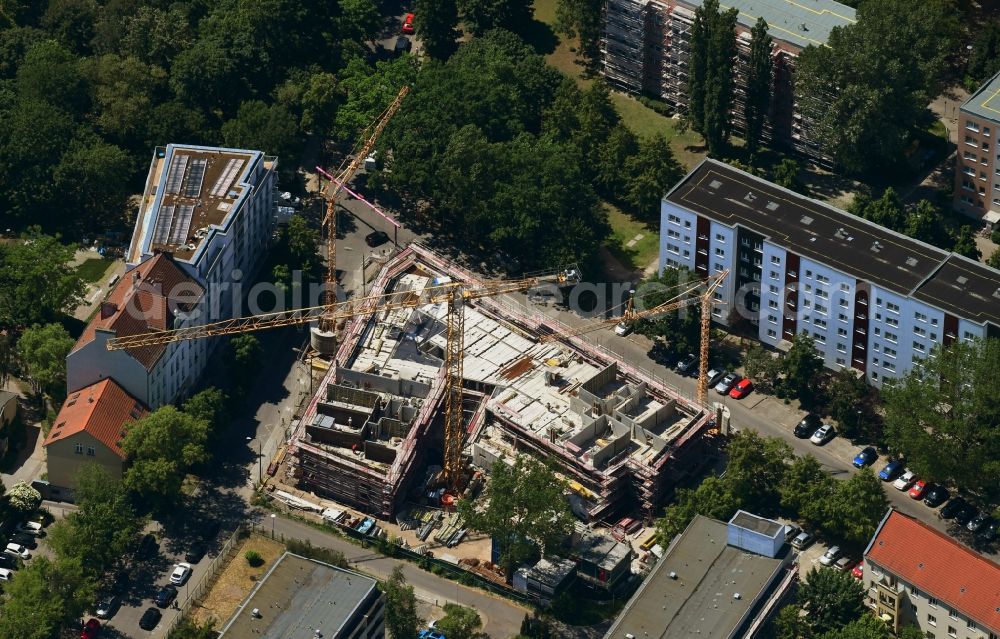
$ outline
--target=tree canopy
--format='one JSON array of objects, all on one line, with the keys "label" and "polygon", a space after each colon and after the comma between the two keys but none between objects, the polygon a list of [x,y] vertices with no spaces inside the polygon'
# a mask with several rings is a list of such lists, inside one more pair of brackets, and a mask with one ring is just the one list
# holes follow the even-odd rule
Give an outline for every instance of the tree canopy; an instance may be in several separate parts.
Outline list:
[{"label": "tree canopy", "polygon": [[416,601],[413,587],[407,583],[401,565],[397,565],[392,571],[389,578],[381,584],[385,597],[385,614],[386,628],[391,637],[415,637],[424,621],[417,612]]},{"label": "tree canopy", "polygon": [[39,227],[34,227],[17,241],[0,243],[0,329],[21,329],[34,324],[44,324],[58,320],[64,312],[68,311],[80,300],[84,289],[83,282],[69,264],[74,255],[74,247],[62,244],[57,237],[41,234]]},{"label": "tree canopy", "polygon": [[53,323],[42,326],[33,326],[22,333],[17,343],[17,355],[36,393],[45,392],[59,396],[65,392],[66,367],[66,358],[75,342],[62,325]]},{"label": "tree canopy", "polygon": [[171,503],[180,497],[181,486],[189,469],[208,460],[206,448],[209,432],[209,425],[206,421],[184,413],[170,405],[162,407],[129,425],[121,444],[129,462],[124,479],[125,485],[154,504]]},{"label": "tree canopy", "polygon": [[0,636],[28,639],[54,639],[65,636],[64,631],[71,629],[79,633],[80,617],[94,604],[95,584],[92,578],[86,576],[79,558],[60,558],[53,560],[40,554],[16,573],[16,577],[5,586],[5,594],[0,605]]}]

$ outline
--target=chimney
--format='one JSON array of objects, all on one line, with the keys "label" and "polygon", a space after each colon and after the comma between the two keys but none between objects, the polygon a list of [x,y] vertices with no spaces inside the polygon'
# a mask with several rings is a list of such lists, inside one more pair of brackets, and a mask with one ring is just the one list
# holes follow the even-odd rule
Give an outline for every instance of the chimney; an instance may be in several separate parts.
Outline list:
[{"label": "chimney", "polygon": [[115,303],[107,301],[101,302],[100,311],[100,315],[101,319],[106,319],[116,313],[118,309],[117,305]]},{"label": "chimney", "polygon": [[132,274],[132,283],[133,289],[137,289],[139,285],[140,281],[140,276],[137,270]]}]

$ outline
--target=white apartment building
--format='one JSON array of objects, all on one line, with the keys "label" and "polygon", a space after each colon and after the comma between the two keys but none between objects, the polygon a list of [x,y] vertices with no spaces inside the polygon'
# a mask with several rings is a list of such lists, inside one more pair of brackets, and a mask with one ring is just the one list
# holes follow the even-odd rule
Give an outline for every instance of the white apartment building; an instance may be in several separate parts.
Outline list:
[{"label": "white apartment building", "polygon": [[705,159],[665,196],[661,204],[660,268],[685,267],[702,277],[729,268],[731,275],[715,297],[725,304],[714,307],[713,320],[725,325],[747,320],[755,327],[759,340],[784,351],[796,333],[807,332],[814,339],[827,367],[834,370],[849,367],[863,373],[871,384],[880,385],[884,379],[901,376],[937,344],[949,345],[956,340],[1000,336],[1000,271],[888,230],[833,207],[782,188],[723,163]]}]

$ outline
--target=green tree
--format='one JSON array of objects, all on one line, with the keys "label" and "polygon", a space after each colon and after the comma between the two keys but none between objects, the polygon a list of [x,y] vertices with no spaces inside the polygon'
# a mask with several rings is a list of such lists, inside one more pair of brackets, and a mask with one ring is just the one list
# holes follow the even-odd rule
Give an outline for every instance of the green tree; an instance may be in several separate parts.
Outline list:
[{"label": "green tree", "polygon": [[205,421],[186,414],[169,405],[160,408],[130,425],[121,444],[129,463],[124,478],[125,486],[148,500],[155,505],[171,504],[181,497],[181,486],[188,471],[193,467],[208,462],[209,456],[205,446],[208,438],[209,426]]},{"label": "green tree", "polygon": [[823,361],[817,352],[814,340],[805,332],[797,334],[793,339],[791,346],[782,361],[782,366],[785,377],[783,385],[793,393],[795,397],[808,401],[814,397],[816,389],[815,382],[818,375],[823,368]]},{"label": "green tree", "polygon": [[488,639],[489,635],[481,631],[482,623],[481,617],[475,609],[448,602],[443,605],[445,616],[436,623],[435,628],[447,637],[454,637],[458,639]]},{"label": "green tree", "polygon": [[321,239],[320,232],[316,229],[311,227],[304,217],[296,215],[292,217],[286,227],[282,230],[280,246],[283,252],[287,252],[288,266],[293,270],[302,270],[304,278],[317,274],[322,265],[319,250]]},{"label": "green tree", "polygon": [[907,224],[907,215],[897,194],[892,187],[887,187],[879,199],[875,200],[863,194],[857,195],[848,207],[849,212],[881,226],[899,232],[904,232]]},{"label": "green tree", "polygon": [[702,131],[704,126],[704,120],[706,93],[706,87],[710,73],[709,66],[709,57],[711,26],[712,18],[719,13],[718,0],[705,0],[696,10],[691,30],[690,41],[690,53],[688,91],[688,116],[692,128],[696,131]]},{"label": "green tree", "polygon": [[986,262],[988,265],[996,269],[1000,269],[1000,248],[993,251],[987,259]]},{"label": "green tree", "polygon": [[[352,57],[339,73],[339,85],[341,90],[346,93],[346,99],[336,112],[334,131],[335,137],[344,140],[352,140],[389,106],[403,86],[413,83],[416,77],[416,62],[411,56],[404,56],[388,61],[381,61],[376,64],[374,70],[362,57]],[[409,96],[403,107],[411,100]]]},{"label": "green tree", "polygon": [[17,342],[17,355],[30,381],[34,393],[39,394],[43,392],[60,395],[64,392],[66,373],[66,357],[75,343],[61,324],[48,324],[43,326],[37,325],[25,330]]},{"label": "green tree", "polygon": [[732,67],[736,54],[735,24],[738,13],[734,8],[721,13],[718,0],[708,0],[696,9],[691,40],[691,60],[689,86],[689,114],[693,128],[704,136],[711,153],[718,154],[727,142],[730,128],[729,111],[732,101],[733,86]]},{"label": "green tree", "polygon": [[901,629],[896,633],[896,639],[925,639],[925,635],[919,627],[914,625],[906,625],[899,628]]},{"label": "green tree", "polygon": [[134,13],[124,16],[119,27],[120,35],[119,47],[122,55],[133,56],[147,63],[167,68],[174,57],[181,51],[191,46],[195,40],[190,13],[191,8],[182,4],[173,4],[168,9],[151,6],[139,6]]},{"label": "green tree", "polygon": [[237,148],[258,149],[288,159],[293,166],[299,160],[300,144],[296,119],[284,106],[277,104],[269,105],[259,100],[252,100],[241,104],[235,118],[227,121],[222,126],[222,133],[225,144]]},{"label": "green tree", "polygon": [[65,110],[71,114],[78,115],[83,113],[88,105],[87,84],[78,58],[64,46],[52,40],[43,40],[34,44],[26,53],[24,59],[17,72],[16,83],[18,99],[25,102],[45,102]]},{"label": "green tree", "polygon": [[777,383],[782,370],[782,363],[780,358],[774,356],[768,351],[758,344],[753,344],[748,348],[743,360],[744,374],[752,380],[758,390],[762,392],[771,392]]},{"label": "green tree", "polygon": [[224,392],[215,387],[209,387],[200,391],[185,401],[182,408],[184,413],[208,424],[211,438],[218,438],[222,431],[227,425],[230,417],[228,409],[228,398]]},{"label": "green tree", "polygon": [[416,602],[413,587],[407,583],[402,566],[398,564],[391,573],[389,578],[381,584],[385,597],[385,622],[388,633],[393,639],[415,637],[423,622],[417,611]]},{"label": "green tree", "polygon": [[871,389],[862,376],[856,375],[853,369],[843,369],[833,374],[825,393],[829,398],[829,414],[838,424],[841,434],[852,439],[862,437],[871,440],[877,440],[873,427],[877,424],[867,404],[871,394]]},{"label": "green tree", "polygon": [[64,208],[74,221],[77,230],[83,232],[99,232],[111,228],[121,228],[126,222],[125,212],[132,189],[122,177],[132,174],[133,161],[126,151],[117,146],[94,139],[73,144],[63,155],[54,169],[53,185],[62,195]]},{"label": "green tree", "polygon": [[871,470],[864,469],[844,481],[838,482],[833,496],[824,502],[825,518],[824,529],[836,537],[856,546],[863,546],[873,535],[888,506],[888,502],[880,481]]},{"label": "green tree", "polygon": [[533,17],[532,3],[528,0],[457,0],[458,9],[467,28],[476,36],[480,36],[493,29],[500,28],[514,30],[532,21]]},{"label": "green tree", "polygon": [[458,23],[458,12],[455,0],[415,0],[414,4],[415,22],[415,29],[420,38],[427,55],[434,59],[445,60],[454,53],[458,46],[457,40],[459,36]]},{"label": "green tree", "polygon": [[944,348],[938,348],[898,380],[889,381],[881,390],[884,403],[886,437],[889,449],[905,457],[910,468],[928,481],[953,482],[969,490],[997,496],[1000,483],[1000,439],[994,436],[1000,425],[1000,408],[992,391],[993,381],[1000,366],[1000,339],[987,339],[970,343],[959,340]]},{"label": "green tree", "polygon": [[726,480],[731,486],[742,506],[758,512],[765,508],[772,509],[779,499],[779,491],[788,464],[794,457],[791,447],[781,439],[761,437],[755,430],[742,430],[731,439],[727,447],[728,460],[726,470]]},{"label": "green tree", "polygon": [[91,576],[98,578],[113,567],[132,547],[144,524],[143,520],[135,511],[121,482],[115,479],[101,465],[90,463],[83,466],[76,476],[76,487],[74,494],[78,509],[51,527],[48,542],[58,557],[77,558]]},{"label": "green tree", "polygon": [[[630,186],[629,177],[625,167],[628,162],[633,161],[633,169],[641,168],[633,158],[639,150],[639,143],[634,133],[624,125],[619,124],[612,128],[604,141],[597,149],[597,163],[595,181],[598,191],[607,199],[614,199],[622,196],[619,192],[621,185],[626,184]],[[646,185],[634,194],[644,200],[643,192],[649,189],[656,178],[655,171],[644,171],[651,179],[651,183]]]},{"label": "green tree", "polygon": [[954,240],[952,251],[958,254],[969,258],[978,261],[982,258],[982,254],[977,245],[975,239],[971,226],[967,225],[963,225],[960,229]]},{"label": "green tree", "polygon": [[781,508],[791,515],[801,518],[816,526],[821,526],[824,522],[823,502],[830,498],[836,489],[836,481],[825,472],[817,459],[812,454],[793,458],[786,470],[778,487]]},{"label": "green tree", "polygon": [[135,145],[142,140],[147,129],[150,110],[160,102],[160,96],[166,90],[167,72],[161,67],[148,64],[136,57],[122,57],[113,53],[87,61],[87,73],[93,86],[92,90],[97,126],[101,133],[120,144]]},{"label": "green tree", "polygon": [[372,0],[338,0],[341,14],[340,20],[341,32],[347,38],[358,41],[373,41],[380,30],[382,20],[378,8]]},{"label": "green tree", "polygon": [[966,69],[968,84],[975,85],[969,89],[977,88],[980,84],[1000,71],[1000,19],[993,18],[980,25],[975,34],[971,47],[971,51]]},{"label": "green tree", "polygon": [[904,233],[908,236],[947,250],[951,248],[952,240],[943,225],[940,210],[929,200],[923,199],[918,202],[916,206],[907,213],[905,222]]},{"label": "green tree", "polygon": [[89,52],[91,42],[94,36],[94,24],[98,9],[97,1],[92,0],[50,0],[41,18],[40,23],[43,28],[71,50],[84,55]]},{"label": "green tree", "polygon": [[84,288],[82,280],[69,264],[74,254],[73,247],[61,244],[58,237],[44,235],[35,227],[18,242],[0,244],[0,328],[11,329],[20,329],[26,326],[54,322],[76,305],[81,298]]},{"label": "green tree", "polygon": [[241,334],[230,339],[226,353],[227,360],[233,373],[233,377],[236,387],[236,394],[241,395],[249,391],[260,370],[264,351],[258,339],[253,334]]},{"label": "green tree", "polygon": [[625,165],[626,189],[624,197],[626,201],[641,219],[652,219],[659,216],[659,203],[670,188],[683,177],[684,171],[675,158],[668,142],[662,134],[658,133],[640,141],[638,152],[627,159]]},{"label": "green tree", "polygon": [[175,628],[169,632],[166,639],[216,639],[219,634],[215,627],[215,619],[209,619],[203,623],[193,620],[188,617],[183,617]]},{"label": "green tree", "polygon": [[[639,320],[636,324],[636,331],[651,338],[663,337],[675,352],[681,353],[696,352],[700,344],[700,304],[695,303],[686,307]],[[659,274],[649,278],[637,286],[634,302],[637,309],[644,310],[652,309],[680,295],[682,291],[687,290],[698,280],[694,273],[684,268],[666,268]],[[697,296],[692,293],[690,297]]]},{"label": "green tree", "polygon": [[861,617],[852,621],[845,626],[839,629],[828,633],[824,635],[824,639],[890,639],[893,635],[890,634],[889,627],[884,621],[871,614],[866,614]]},{"label": "green tree", "polygon": [[764,124],[770,113],[772,86],[772,54],[773,41],[768,32],[768,24],[762,17],[758,19],[751,31],[750,49],[745,107],[746,132],[745,130],[747,151],[752,155],[757,152],[762,141]]},{"label": "green tree", "polygon": [[811,639],[812,634],[810,626],[806,620],[801,614],[801,610],[797,605],[791,604],[781,608],[772,623],[773,628],[772,639]]},{"label": "green tree", "polygon": [[311,132],[322,135],[328,135],[333,129],[337,109],[343,98],[336,79],[333,74],[325,72],[318,72],[310,75],[301,95],[300,101],[302,113],[301,118],[301,129],[306,132]]},{"label": "green tree", "polygon": [[18,481],[5,493],[4,497],[9,508],[19,517],[25,517],[35,512],[41,504],[42,498],[40,493],[35,489],[23,481]]},{"label": "green tree", "polygon": [[76,558],[59,558],[54,561],[41,554],[18,571],[15,579],[5,586],[5,595],[0,606],[0,636],[24,639],[56,639],[70,632],[79,632],[80,618],[93,603],[95,594],[95,583],[86,575],[80,560]]},{"label": "green tree", "polygon": [[495,462],[491,471],[491,479],[482,497],[476,501],[460,500],[459,511],[469,528],[491,536],[502,550],[500,560],[509,581],[515,567],[533,553],[536,546],[544,550],[555,548],[572,530],[573,518],[564,494],[564,482],[558,478],[553,469],[527,456],[518,455],[512,465],[504,461]]},{"label": "green tree", "polygon": [[807,613],[808,622],[817,635],[842,628],[849,623],[861,617],[866,613],[863,586],[848,573],[837,571],[830,568],[818,568],[814,567],[808,573],[797,594],[797,602]]},{"label": "green tree", "polygon": [[694,518],[698,514],[720,520],[729,520],[741,504],[728,481],[709,475],[696,489],[678,489],[674,503],[666,507],[663,517],[655,521],[658,539],[666,543],[682,532]]},{"label": "green tree", "polygon": [[772,173],[772,181],[780,186],[799,193],[808,194],[806,187],[799,178],[800,168],[799,164],[795,160],[788,158],[784,158],[774,167]]},{"label": "green tree", "polygon": [[11,340],[9,335],[0,333],[0,387],[7,385],[10,374],[14,372],[16,363],[15,350],[11,344]]},{"label": "green tree", "polygon": [[598,61],[600,52],[599,47],[602,25],[601,3],[596,0],[558,0],[556,5],[555,30],[570,39],[579,36],[580,40],[580,51],[588,64],[594,64]]}]

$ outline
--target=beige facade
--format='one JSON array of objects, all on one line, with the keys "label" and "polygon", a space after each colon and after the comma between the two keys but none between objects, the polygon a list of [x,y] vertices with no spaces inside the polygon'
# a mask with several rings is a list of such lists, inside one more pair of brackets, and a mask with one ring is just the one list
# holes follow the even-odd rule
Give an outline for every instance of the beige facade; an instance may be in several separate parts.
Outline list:
[{"label": "beige facade", "polygon": [[997,133],[1000,128],[1000,73],[986,83],[961,106],[957,123],[954,204],[957,210],[971,217],[995,224],[1000,220],[1000,151],[996,144]]},{"label": "beige facade", "polygon": [[84,464],[96,463],[108,470],[112,477],[121,478],[123,470],[123,458],[85,430],[65,438],[50,442],[46,446],[48,480],[50,484],[65,488],[75,489],[75,477]]}]

